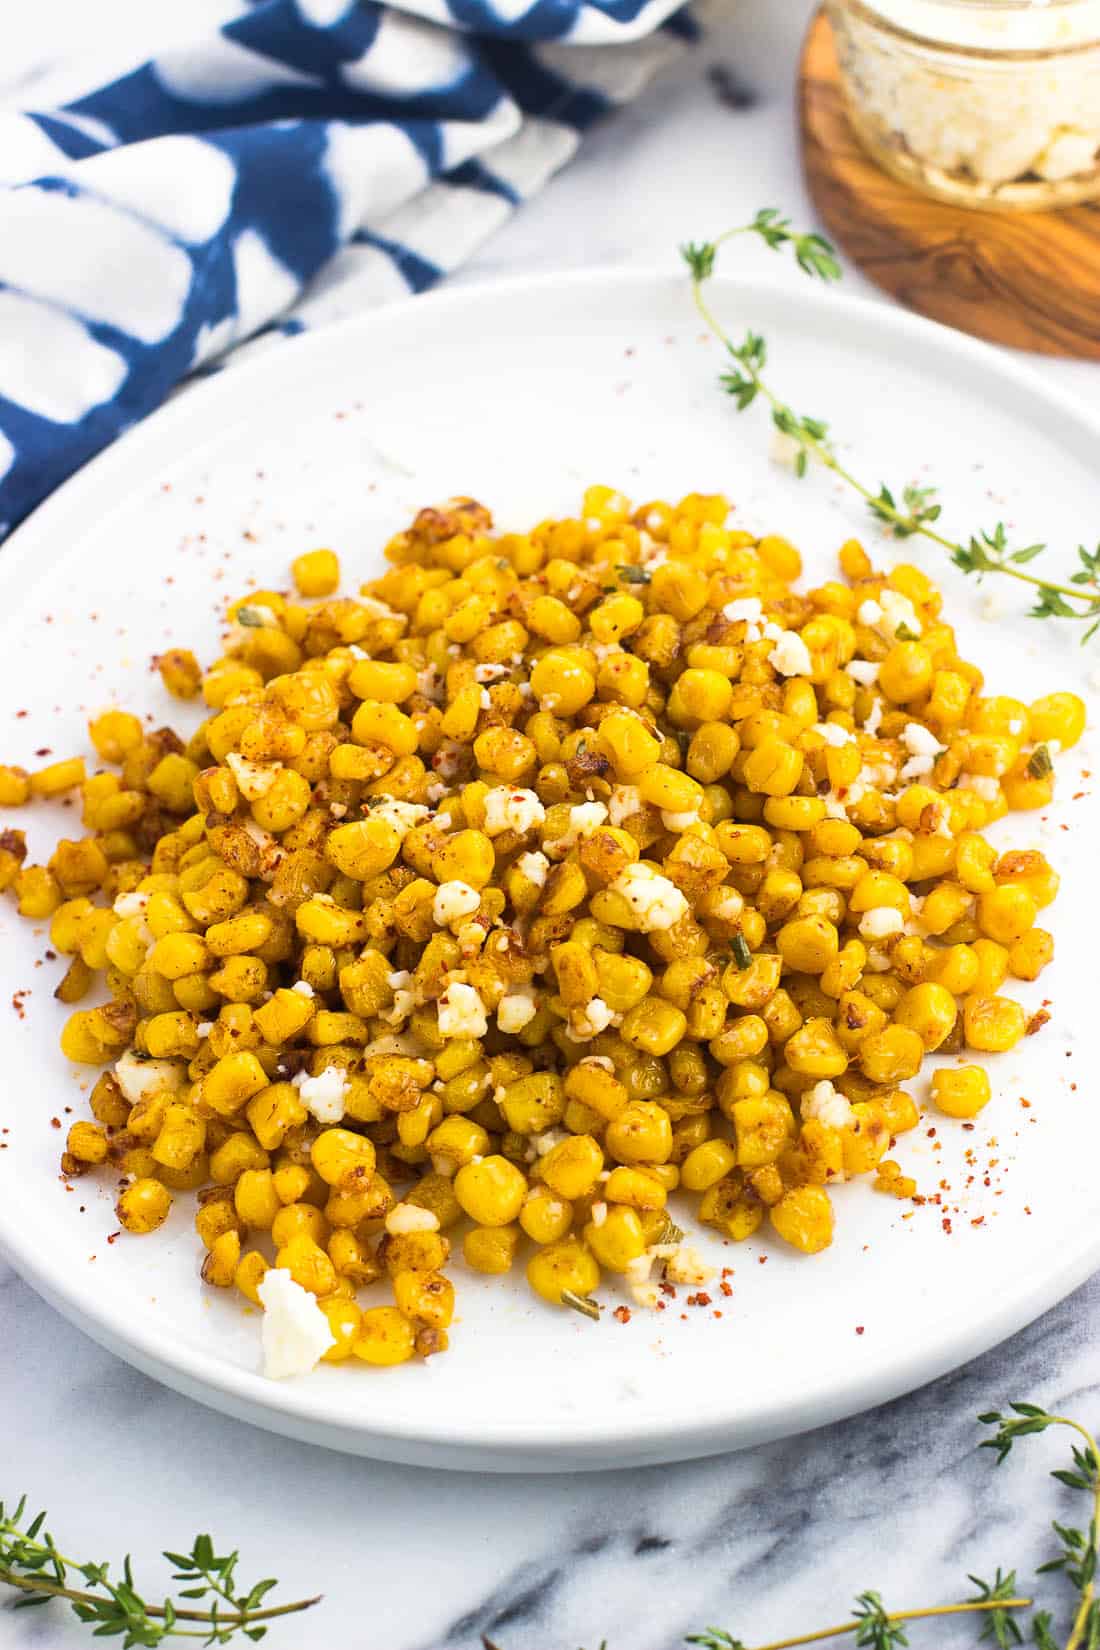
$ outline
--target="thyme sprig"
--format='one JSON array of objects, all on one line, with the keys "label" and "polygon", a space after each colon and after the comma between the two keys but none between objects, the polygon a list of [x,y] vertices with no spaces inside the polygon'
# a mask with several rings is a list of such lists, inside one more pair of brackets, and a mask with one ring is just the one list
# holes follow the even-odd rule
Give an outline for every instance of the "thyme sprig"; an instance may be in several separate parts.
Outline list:
[{"label": "thyme sprig", "polygon": [[[888,1611],[879,1593],[868,1589],[857,1596],[851,1616],[842,1623],[759,1646],[754,1650],[790,1650],[853,1634],[858,1650],[904,1650],[910,1642],[902,1624],[920,1620],[980,1613],[998,1646],[1022,1643],[1022,1634],[1013,1640],[1002,1635],[1017,1628],[1010,1612],[1029,1607],[1033,1600],[1017,1596],[1015,1573],[1002,1576],[999,1569],[992,1584],[968,1577],[979,1590],[977,1596],[959,1603],[898,1611]],[[702,1650],[750,1650],[747,1644],[724,1630],[712,1627],[687,1637],[685,1642]]]},{"label": "thyme sprig", "polygon": [[937,529],[942,510],[935,487],[908,485],[898,495],[883,482],[875,492],[855,476],[837,456],[827,423],[818,417],[797,413],[771,389],[763,376],[769,360],[765,338],[751,330],[736,344],[707,300],[704,287],[714,274],[720,248],[736,236],[754,235],[772,250],[791,249],[799,267],[810,277],[829,282],[839,279],[842,272],[830,242],[818,233],[797,233],[775,208],[759,211],[749,223],[734,227],[710,241],[685,244],[679,251],[689,271],[695,305],[706,326],[727,352],[731,364],[718,380],[739,411],[746,411],[758,398],[767,403],[774,427],[793,444],[793,466],[799,478],[806,474],[811,462],[819,463],[860,494],[872,515],[900,540],[917,534],[944,549],[960,570],[979,579],[997,573],[1030,586],[1037,593],[1029,616],[1085,622],[1084,643],[1100,630],[1100,544],[1094,552],[1078,546],[1079,567],[1067,583],[1054,582],[1026,569],[1046,548],[1044,543],[1012,548],[1003,522],[972,535],[963,544]]},{"label": "thyme sprig", "polygon": [[[270,1620],[304,1611],[321,1602],[317,1597],[269,1607],[263,1602],[278,1582],[265,1579],[245,1590],[235,1576],[240,1554],[218,1555],[208,1534],[197,1535],[189,1553],[167,1552],[163,1555],[174,1568],[173,1580],[188,1584],[157,1604],[146,1601],[137,1588],[129,1555],[123,1560],[120,1577],[112,1578],[108,1563],[77,1561],[62,1554],[45,1524],[46,1514],[42,1511],[28,1521],[25,1495],[10,1511],[0,1501],[0,1583],[21,1593],[13,1608],[42,1606],[57,1598],[67,1601],[77,1617],[102,1637],[121,1637],[124,1650],[154,1650],[170,1638],[191,1638],[208,1646],[228,1644],[238,1633],[256,1643],[264,1637]],[[176,1601],[205,1601],[202,1609]],[[82,1588],[72,1584],[75,1577],[86,1583]]]}]

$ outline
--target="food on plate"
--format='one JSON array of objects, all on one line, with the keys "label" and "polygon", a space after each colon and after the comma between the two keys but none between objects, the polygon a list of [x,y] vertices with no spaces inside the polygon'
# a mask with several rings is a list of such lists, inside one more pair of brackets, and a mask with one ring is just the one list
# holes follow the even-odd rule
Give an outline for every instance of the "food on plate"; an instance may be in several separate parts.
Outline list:
[{"label": "food on plate", "polygon": [[[267,1370],[279,1376],[350,1358],[381,1367],[445,1350],[455,1305],[449,1259],[488,1275],[522,1267],[536,1296],[598,1317],[597,1291],[614,1279],[631,1305],[663,1308],[668,1291],[708,1280],[708,1263],[676,1223],[685,1210],[729,1241],[767,1228],[805,1255],[828,1247],[844,1181],[863,1175],[900,1199],[916,1190],[891,1151],[928,1102],[947,1118],[973,1119],[992,1097],[976,1059],[921,1075],[929,1053],[981,1056],[1013,1048],[1030,1026],[1004,982],[1037,978],[1054,948],[1039,920],[1059,881],[1039,851],[997,851],[980,833],[1010,809],[1040,809],[1054,794],[1054,755],[1082,735],[1081,700],[1061,692],[1032,703],[984,694],[981,669],[959,656],[938,589],[913,565],[878,573],[855,540],[839,550],[841,578],[799,594],[800,555],[785,539],[732,529],[726,498],[700,495],[634,507],[617,491],[591,487],[579,516],[504,535],[470,498],[423,511],[385,547],[390,569],[347,597],[331,550],[300,555],[289,591],[254,591],[230,604],[222,654],[206,671],[181,647],[158,659],[165,688],[206,712],[188,740],[115,707],[91,719],[96,772],[78,756],[36,772],[0,768],[0,802],[78,793],[86,835],[59,842],[46,865],[25,864],[23,832],[0,835],[0,880],[70,962],[56,995],[74,1008],[61,1038],[68,1059],[104,1068],[61,1159],[67,1176],[93,1169],[121,1180],[117,1217],[131,1234],[159,1229],[178,1195],[194,1196],[204,1282],[263,1306]],[[101,975],[110,1000],[83,1006]]]}]

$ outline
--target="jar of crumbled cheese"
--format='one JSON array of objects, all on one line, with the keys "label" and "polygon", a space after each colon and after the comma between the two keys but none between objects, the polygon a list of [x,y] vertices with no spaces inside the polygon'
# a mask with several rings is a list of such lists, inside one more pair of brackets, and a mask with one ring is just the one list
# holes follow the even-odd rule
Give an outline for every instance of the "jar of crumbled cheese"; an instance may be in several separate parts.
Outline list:
[{"label": "jar of crumbled cheese", "polygon": [[1100,0],[826,0],[836,39],[843,87],[853,125],[866,150],[892,175],[942,200],[976,208],[1030,210],[1060,206],[1100,197]]}]

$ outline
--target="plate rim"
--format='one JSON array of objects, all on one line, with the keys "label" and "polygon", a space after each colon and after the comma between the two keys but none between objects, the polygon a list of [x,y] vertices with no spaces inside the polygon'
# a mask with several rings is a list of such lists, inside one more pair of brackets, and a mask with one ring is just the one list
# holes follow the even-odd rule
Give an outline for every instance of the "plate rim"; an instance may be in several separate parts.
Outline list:
[{"label": "plate rim", "polygon": [[[367,1411],[358,1425],[326,1403],[319,1383],[278,1383],[218,1360],[215,1354],[174,1344],[169,1329],[128,1321],[124,1307],[101,1295],[90,1309],[74,1279],[69,1284],[7,1219],[0,1201],[0,1254],[50,1305],[106,1349],[184,1395],[272,1430],[345,1451],[451,1467],[470,1467],[479,1455],[482,1470],[525,1470],[535,1458],[541,1470],[574,1469],[578,1451],[603,1446],[585,1465],[598,1470],[639,1461],[679,1460],[789,1436],[867,1410],[925,1384],[997,1345],[1073,1292],[1100,1266],[1100,1225],[1065,1252],[1060,1266],[1018,1285],[1007,1302],[995,1290],[951,1333],[896,1357],[890,1371],[858,1371],[793,1411],[788,1400],[739,1419],[735,1414],[655,1421],[651,1407],[621,1418],[611,1439],[605,1426],[574,1415],[563,1438],[560,1424],[538,1420],[463,1423],[461,1417],[435,1429],[419,1410],[407,1420],[389,1415],[380,1429]],[[158,449],[269,377],[278,381],[313,354],[335,349],[413,315],[478,308],[499,299],[522,299],[592,289],[679,286],[687,297],[687,278],[659,265],[625,268],[610,266],[486,280],[402,299],[308,332],[190,387],[135,425],[63,483],[0,545],[0,593],[39,555],[44,578],[53,570],[50,549],[67,523],[79,526],[118,473],[186,460],[178,445],[166,455]],[[1100,438],[1100,413],[1071,391],[1045,382],[1030,365],[986,343],[870,297],[817,287],[800,288],[737,275],[713,277],[712,289],[744,303],[781,301],[828,316],[838,313],[909,345],[925,340],[965,367],[982,369],[1029,397],[1037,422],[1044,415]],[[33,597],[37,576],[20,593],[20,607]]]}]

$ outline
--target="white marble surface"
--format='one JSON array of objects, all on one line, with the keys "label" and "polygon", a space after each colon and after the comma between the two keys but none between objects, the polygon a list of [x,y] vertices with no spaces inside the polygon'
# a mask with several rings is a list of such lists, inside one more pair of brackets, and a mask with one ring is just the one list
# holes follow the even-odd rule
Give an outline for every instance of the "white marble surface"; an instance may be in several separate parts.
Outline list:
[{"label": "white marble surface", "polygon": [[[51,1509],[61,1546],[80,1555],[113,1556],[128,1548],[153,1586],[167,1577],[154,1558],[158,1544],[181,1546],[200,1528],[243,1548],[242,1574],[279,1576],[290,1597],[323,1588],[325,1605],[271,1636],[272,1650],[475,1650],[485,1632],[504,1650],[596,1650],[669,1650],[700,1625],[719,1622],[751,1644],[842,1618],[855,1591],[874,1586],[899,1606],[965,1596],[966,1572],[989,1573],[998,1562],[1029,1571],[1046,1552],[1045,1522],[1061,1510],[1039,1457],[1058,1449],[1041,1441],[995,1476],[988,1453],[977,1451],[976,1411],[1024,1395],[1097,1417],[1100,1389],[1094,1350],[1100,1337],[1100,1283],[1094,1282],[1012,1342],[920,1393],[840,1426],[735,1457],[645,1471],[548,1479],[474,1477],[379,1466],[291,1443],[218,1417],[153,1385],[85,1340],[0,1266],[0,1406],[6,1419],[0,1451],[0,1497],[25,1489]],[[725,28],[628,112],[591,138],[576,164],[490,245],[460,279],[594,263],[667,262],[677,242],[706,235],[765,203],[809,218],[795,153],[792,79],[810,0],[740,0]],[[149,11],[146,0],[40,0],[0,23],[5,75],[32,71],[67,33],[90,45]],[[87,1644],[86,1630],[52,1609],[21,1614],[0,1610],[0,1650]],[[716,61],[734,70],[752,105],[735,111],[717,101],[706,72]],[[1094,393],[1095,368],[1043,362],[1037,369],[1083,394]],[[972,1627],[913,1632],[912,1642],[952,1650],[977,1643]],[[193,10],[216,15],[218,0],[186,0]],[[848,288],[872,290],[852,272]],[[776,259],[769,272],[792,278]]]}]

